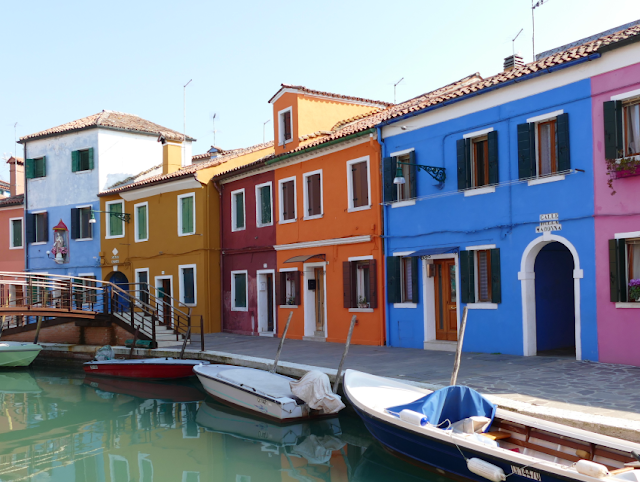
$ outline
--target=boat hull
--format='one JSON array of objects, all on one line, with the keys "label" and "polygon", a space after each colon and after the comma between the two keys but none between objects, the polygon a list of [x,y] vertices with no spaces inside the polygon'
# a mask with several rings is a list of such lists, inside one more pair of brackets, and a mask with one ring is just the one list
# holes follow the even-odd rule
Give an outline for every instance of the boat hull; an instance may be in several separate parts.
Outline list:
[{"label": "boat hull", "polygon": [[2,342],[0,345],[0,367],[25,367],[31,364],[43,348],[39,345],[29,343],[9,342]]},{"label": "boat hull", "polygon": [[154,359],[144,359],[142,360],[116,360],[93,362],[88,362],[84,364],[84,371],[92,376],[104,376],[133,379],[166,380],[186,378],[194,375],[193,371],[193,367],[206,362],[190,360]]}]

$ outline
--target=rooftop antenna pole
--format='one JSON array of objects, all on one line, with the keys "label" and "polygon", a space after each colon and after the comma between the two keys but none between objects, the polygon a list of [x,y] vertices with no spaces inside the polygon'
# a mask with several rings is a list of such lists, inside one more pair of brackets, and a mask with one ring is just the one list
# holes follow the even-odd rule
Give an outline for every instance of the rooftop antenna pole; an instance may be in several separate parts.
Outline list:
[{"label": "rooftop antenna pole", "polygon": [[401,78],[399,81],[394,84],[394,105],[396,102],[396,88],[399,83],[403,81],[402,80],[405,78]]},{"label": "rooftop antenna pole", "polygon": [[192,82],[191,78],[183,87],[183,147],[182,166],[186,165],[185,164],[186,150],[186,87]]},{"label": "rooftop antenna pole", "polygon": [[16,158],[17,154],[17,126],[18,122],[15,122],[14,127],[14,158]]},{"label": "rooftop antenna pole", "polygon": [[534,0],[532,0],[532,54],[533,56],[532,61],[535,62],[535,29],[534,12],[535,8],[539,7],[543,4],[549,0],[539,0],[534,4]]},{"label": "rooftop antenna pole", "polygon": [[213,146],[217,145],[216,144],[216,136],[215,123],[215,119],[217,115],[217,113],[214,113],[212,118],[213,128]]},{"label": "rooftop antenna pole", "polygon": [[263,123],[263,145],[265,142],[265,131],[266,125],[269,121],[270,123],[270,119],[268,120]]},{"label": "rooftop antenna pole", "polygon": [[514,58],[515,56],[515,41],[523,30],[523,28],[521,28],[521,29],[515,37],[513,38],[512,43],[512,54]]}]

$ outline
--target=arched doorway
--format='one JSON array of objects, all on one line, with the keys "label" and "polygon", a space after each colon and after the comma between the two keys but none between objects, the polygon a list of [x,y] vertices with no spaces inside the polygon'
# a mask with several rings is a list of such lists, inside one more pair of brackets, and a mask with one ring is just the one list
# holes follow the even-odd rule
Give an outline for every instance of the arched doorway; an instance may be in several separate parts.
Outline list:
[{"label": "arched doorway", "polygon": [[538,355],[569,355],[575,358],[575,325],[573,272],[574,264],[572,255],[568,248],[559,242],[551,242],[543,247],[536,256],[535,265],[535,295],[536,317],[536,350]]},{"label": "arched doorway", "polygon": [[[538,349],[537,304],[541,302],[541,318],[548,311],[553,301],[549,294],[541,293],[538,298],[536,290],[538,286],[546,291],[554,288],[548,284],[555,281],[548,279],[553,276],[554,269],[550,264],[549,260],[559,256],[563,260],[564,266],[562,275],[559,282],[564,283],[563,290],[566,296],[562,299],[561,306],[565,315],[563,319],[571,318],[566,314],[571,303],[573,304],[573,338],[575,342],[575,356],[577,360],[582,360],[581,345],[580,283],[583,275],[577,250],[566,238],[546,232],[529,243],[523,253],[520,271],[517,276],[521,283],[523,323],[523,355],[528,356],[536,356]],[[546,246],[558,242],[562,248],[557,245],[552,246],[543,252],[540,263],[536,260]],[[571,292],[571,287],[573,291],[573,300],[567,300],[566,293]],[[568,269],[572,269],[572,283],[567,274]],[[547,344],[548,340],[544,340],[541,347],[544,351],[544,346],[553,346]],[[572,266],[569,259],[564,248],[571,254]],[[545,334],[545,327],[541,327],[541,334]],[[569,324],[565,322],[564,329]],[[537,277],[541,278],[538,284]],[[540,275],[537,273],[540,268]]]},{"label": "arched doorway", "polygon": [[[119,271],[115,271],[110,274],[107,280],[108,281],[114,284],[126,292],[128,292],[130,288],[129,286],[129,282],[125,274]],[[129,307],[129,303],[128,299],[121,295],[120,295],[115,298],[116,303],[115,307],[116,311],[128,311]]]}]

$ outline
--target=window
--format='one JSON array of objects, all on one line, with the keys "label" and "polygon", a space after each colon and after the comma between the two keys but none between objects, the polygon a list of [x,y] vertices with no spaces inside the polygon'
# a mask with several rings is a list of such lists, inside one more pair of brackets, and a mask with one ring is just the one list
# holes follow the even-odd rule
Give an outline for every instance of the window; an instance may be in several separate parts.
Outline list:
[{"label": "window", "polygon": [[10,249],[17,249],[23,247],[23,218],[12,218],[9,220],[10,224],[10,228],[9,232],[10,240]]},{"label": "window", "polygon": [[91,218],[91,206],[85,206],[87,207],[73,208],[71,210],[71,238],[76,240],[83,239],[92,239],[93,235],[92,230],[92,224],[89,222]]},{"label": "window", "polygon": [[26,214],[26,224],[25,226],[27,242],[30,243],[44,243],[48,242],[48,216],[46,212],[42,212],[38,213]]},{"label": "window", "polygon": [[389,256],[387,259],[387,292],[388,302],[396,304],[401,303],[418,303],[419,299],[418,276],[418,257],[413,257]]},{"label": "window", "polygon": [[608,159],[616,159],[640,154],[640,97],[636,96],[622,100],[616,100],[604,103],[605,150],[605,157]]},{"label": "window", "polygon": [[377,293],[376,260],[373,259],[357,260],[343,262],[343,306],[346,308],[377,308]]},{"label": "window", "polygon": [[457,163],[458,185],[459,190],[482,187],[497,184],[499,183],[497,132],[492,127],[485,130],[467,134],[457,141],[456,145],[457,153]]},{"label": "window", "polygon": [[82,304],[91,304],[97,302],[97,293],[95,289],[97,285],[96,281],[96,277],[93,273],[85,274],[79,273],[80,278],[74,279],[75,289],[74,297],[78,309],[81,309]]},{"label": "window", "polygon": [[29,179],[39,178],[46,177],[46,156],[39,158],[31,159],[27,159],[25,163],[25,170],[26,178]]},{"label": "window", "polygon": [[85,149],[84,150],[72,151],[71,155],[72,157],[72,172],[78,172],[92,170],[94,167],[94,152],[93,148]]},{"label": "window", "polygon": [[304,174],[303,178],[305,195],[304,193],[304,219],[314,219],[322,216],[322,170]]},{"label": "window", "polygon": [[256,186],[256,223],[257,227],[269,226],[273,224],[272,217],[272,186],[271,181],[267,183],[261,184]]},{"label": "window", "polygon": [[[388,157],[383,160],[383,175],[384,179],[383,194],[384,202],[390,203],[397,201],[405,201],[417,198],[417,172],[414,148],[409,150],[393,153]],[[405,180],[405,184],[396,184],[393,182],[398,173],[396,169],[400,166],[402,175]],[[408,163],[398,165],[398,163]]]},{"label": "window", "polygon": [[143,242],[149,240],[148,233],[149,228],[148,211],[148,202],[142,202],[144,203],[135,204],[134,207],[135,229],[135,242]]},{"label": "window", "polygon": [[[637,302],[640,298],[640,280],[640,237],[632,237],[624,239],[613,239],[609,241],[609,256],[610,278],[611,302]],[[637,236],[640,233],[632,233]]]},{"label": "window", "polygon": [[231,271],[231,311],[247,311],[248,302],[247,291],[247,271]]},{"label": "window", "polygon": [[369,172],[369,158],[365,157],[347,162],[348,192],[349,212],[371,208],[370,202],[371,194]]},{"label": "window", "polygon": [[178,196],[178,235],[181,236],[191,235],[195,234],[195,192]]},{"label": "window", "polygon": [[279,145],[285,144],[291,141],[293,137],[292,120],[292,109],[293,108],[289,107],[283,110],[278,113],[279,123],[278,127],[279,129]]},{"label": "window", "polygon": [[300,272],[295,269],[291,271],[282,271],[278,274],[280,278],[278,295],[279,299],[279,305],[283,306],[286,305],[292,305],[296,306],[300,305]]},{"label": "window", "polygon": [[137,298],[143,303],[149,305],[149,271],[148,267],[143,269],[135,269]]},{"label": "window", "polygon": [[279,181],[280,191],[280,223],[294,222],[296,219],[296,190],[295,177],[284,179]]},{"label": "window", "polygon": [[245,190],[241,188],[240,190],[232,191],[231,196],[232,225],[232,231],[237,231],[245,229]]},{"label": "window", "polygon": [[570,169],[568,114],[558,111],[553,113],[529,119],[526,124],[517,125],[518,147],[518,166],[520,179],[552,175]]},{"label": "window", "polygon": [[500,254],[500,250],[489,246],[479,246],[477,247],[471,247],[464,251],[460,251],[460,294],[462,303],[501,303]]},{"label": "window", "polygon": [[122,214],[124,211],[124,201],[112,201],[105,204],[107,213],[105,217],[106,229],[106,239],[124,237],[125,233],[124,228],[124,220],[113,214]]},{"label": "window", "polygon": [[184,265],[179,266],[181,283],[180,284],[180,301],[184,304],[194,306],[196,305],[196,264]]}]

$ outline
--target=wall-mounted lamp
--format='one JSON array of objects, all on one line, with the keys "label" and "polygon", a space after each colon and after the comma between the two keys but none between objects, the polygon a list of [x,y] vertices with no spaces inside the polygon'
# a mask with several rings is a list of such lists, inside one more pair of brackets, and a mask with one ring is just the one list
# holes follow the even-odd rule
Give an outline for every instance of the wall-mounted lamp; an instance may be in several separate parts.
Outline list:
[{"label": "wall-mounted lamp", "polygon": [[445,183],[446,177],[446,169],[441,167],[436,167],[404,162],[397,162],[397,167],[396,176],[393,182],[395,184],[405,184],[406,181],[403,175],[401,165],[407,165],[414,166],[418,169],[426,172],[437,181],[441,184]]},{"label": "wall-mounted lamp", "polygon": [[89,220],[89,224],[93,224],[97,223],[95,218],[94,213],[105,213],[115,217],[127,223],[131,222],[130,221],[130,216],[132,216],[128,213],[122,213],[107,211],[91,210],[91,216]]}]

